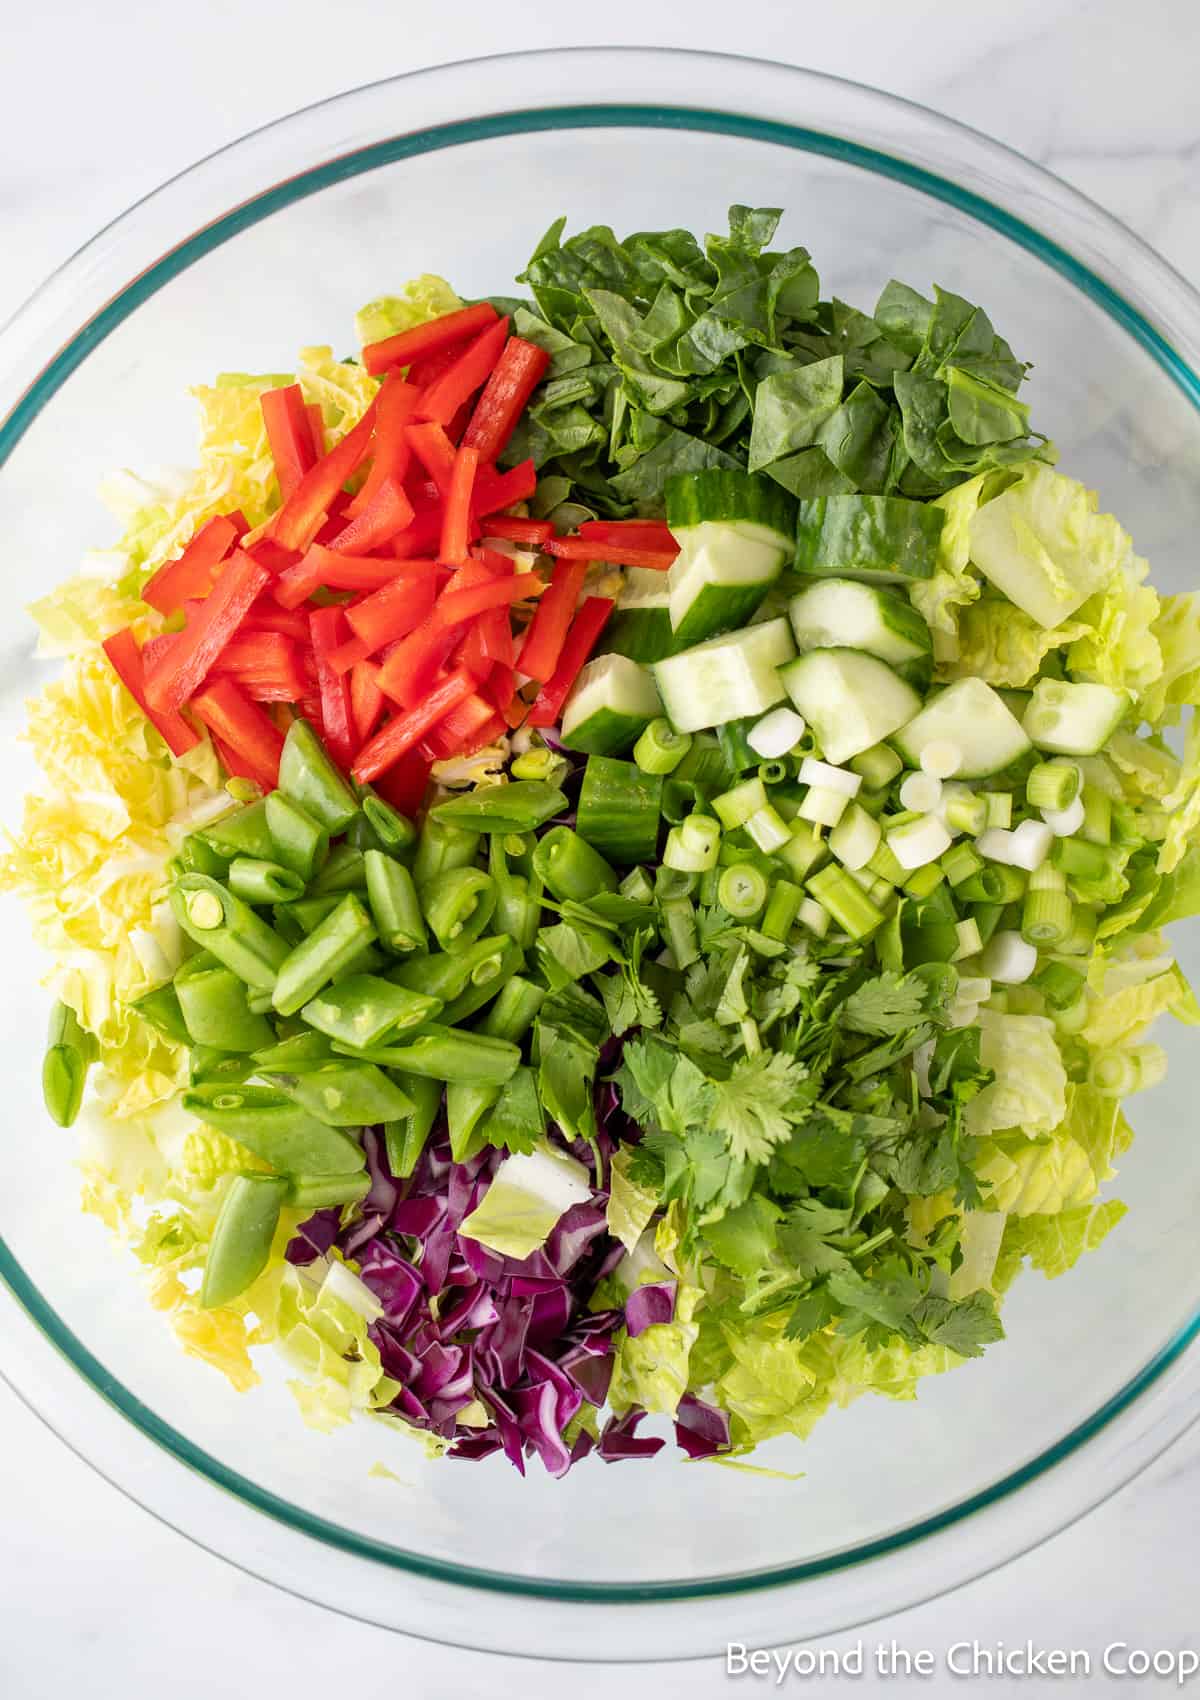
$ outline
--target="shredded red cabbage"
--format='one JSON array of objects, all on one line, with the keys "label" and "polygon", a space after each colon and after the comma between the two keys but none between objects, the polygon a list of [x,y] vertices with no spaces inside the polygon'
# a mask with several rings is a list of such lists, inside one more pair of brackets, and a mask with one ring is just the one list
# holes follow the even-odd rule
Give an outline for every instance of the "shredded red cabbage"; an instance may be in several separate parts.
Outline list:
[{"label": "shredded red cabbage", "polygon": [[[603,1421],[619,1330],[635,1334],[674,1315],[675,1283],[653,1283],[632,1293],[624,1309],[590,1309],[597,1286],[621,1259],[624,1248],[607,1232],[605,1190],[565,1212],[540,1250],[521,1260],[504,1257],[458,1232],[485,1193],[504,1154],[493,1149],[456,1165],[444,1129],[426,1147],[410,1180],[398,1181],[388,1168],[384,1140],[370,1129],[363,1134],[371,1189],[345,1227],[336,1208],[318,1211],[299,1227],[287,1249],[288,1261],[303,1267],[335,1247],[358,1262],[362,1278],[384,1309],[369,1330],[387,1374],[402,1386],[391,1408],[408,1423],[449,1441],[448,1456],[472,1461],[500,1452],[521,1472],[534,1455],[556,1477],[594,1449],[606,1463],[655,1455],[666,1442],[635,1432],[645,1413],[638,1408]],[[722,1414],[694,1400],[676,1424],[680,1445],[695,1457],[728,1445],[728,1425]],[[602,1083],[598,1119],[623,1120]],[[598,1139],[604,1175],[617,1139],[603,1129]],[[712,1427],[725,1421],[723,1444]]]}]

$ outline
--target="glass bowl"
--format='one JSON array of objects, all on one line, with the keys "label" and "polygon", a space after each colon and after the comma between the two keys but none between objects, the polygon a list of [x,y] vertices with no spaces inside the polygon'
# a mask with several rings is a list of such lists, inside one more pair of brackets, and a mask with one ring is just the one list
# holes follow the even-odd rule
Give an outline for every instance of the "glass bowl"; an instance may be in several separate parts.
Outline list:
[{"label": "glass bowl", "polygon": [[[869,304],[890,275],[980,299],[1033,370],[1035,420],[1128,528],[1168,591],[1190,583],[1200,527],[1200,301],[1170,268],[1103,212],[1018,155],[927,111],[854,84],[751,60],[667,51],[597,50],[518,55],[432,70],[363,88],[247,136],[130,209],[49,280],[0,337],[0,512],[5,540],[2,776],[10,815],[30,774],[16,742],[24,697],[44,679],[21,607],[63,577],[111,530],[92,493],[110,468],[188,459],[192,422],[186,387],[222,369],[286,370],[302,344],[350,345],[354,308],[424,269],[444,273],[466,294],[503,290],[549,220],[715,229],[733,201],[786,207],[782,236],[813,251],[826,292]],[[1194,1040],[1176,1026],[1170,1080],[1133,1105],[1139,1136],[1118,1180],[1130,1213],[1102,1248],[1060,1281],[1023,1276],[1007,1304],[1008,1342],[900,1403],[870,1397],[825,1419],[808,1442],[776,1442],[755,1461],[806,1474],[795,1481],[660,1460],[522,1480],[498,1458],[474,1469],[427,1462],[418,1448],[367,1421],[325,1438],[301,1426],[276,1361],[263,1354],[261,1387],[240,1397],[213,1370],[181,1353],[96,1220],[78,1215],[73,1139],[46,1124],[36,1077],[45,1013],[23,913],[10,903],[4,921],[3,1037],[9,1128],[0,1213],[4,1374],[65,1441],[140,1503],[217,1554],[322,1604],[418,1635],[500,1651],[572,1658],[680,1657],[819,1635],[902,1607],[977,1575],[1043,1539],[1114,1491],[1195,1419],[1200,1388],[1200,1274],[1192,1233],[1200,1187]],[[379,1459],[399,1480],[370,1475]]]}]

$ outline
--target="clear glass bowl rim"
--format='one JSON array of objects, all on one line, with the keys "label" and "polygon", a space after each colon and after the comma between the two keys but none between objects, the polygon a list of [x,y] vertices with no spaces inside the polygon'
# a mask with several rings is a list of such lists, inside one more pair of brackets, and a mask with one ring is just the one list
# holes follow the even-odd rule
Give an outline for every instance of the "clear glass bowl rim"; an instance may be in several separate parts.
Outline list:
[{"label": "clear glass bowl rim", "polygon": [[[244,228],[331,184],[420,153],[503,136],[576,128],[654,127],[730,135],[818,154],[891,178],[959,210],[1008,238],[1067,278],[1135,340],[1200,413],[1200,375],[1157,324],[1154,310],[1092,269],[1054,238],[980,192],[896,154],[832,133],[741,112],[686,105],[606,102],[503,109],[405,132],[354,147],[248,195],[162,252],[113,293],[46,358],[0,419],[0,465],[90,351],[172,278]],[[500,1595],[610,1605],[710,1599],[815,1579],[900,1551],[999,1503],[1068,1459],[1136,1403],[1200,1338],[1200,1311],[1188,1321],[1115,1396],[1029,1462],[937,1515],[825,1558],[736,1575],[635,1585],[535,1580],[464,1564],[452,1564],[359,1535],[272,1494],[193,1444],[114,1379],[41,1294],[0,1236],[0,1279],[45,1339],[95,1392],[162,1450],[241,1502],[328,1546],[428,1579]],[[1022,154],[933,110],[858,82],[751,57],[666,48],[595,47],[516,52],[425,68],[344,92],[255,129],[188,168],[128,208],[51,274],[0,331],[0,381],[39,338],[38,307],[47,293],[87,282],[87,261],[108,237],[214,164],[234,158],[249,144],[350,104],[366,94],[454,73],[490,74],[502,88],[505,68],[555,60],[564,67],[605,56],[644,61],[706,61],[715,65],[785,73],[816,88],[838,89],[961,138],[977,152],[1048,187],[1121,247],[1133,250],[1174,298],[1173,324],[1181,312],[1200,336],[1200,296],[1165,260],[1112,216]],[[1098,1488],[1076,1514],[1098,1503],[1121,1482]],[[1157,1449],[1140,1454],[1130,1475],[1148,1464]],[[49,1415],[30,1406],[53,1428]]]}]

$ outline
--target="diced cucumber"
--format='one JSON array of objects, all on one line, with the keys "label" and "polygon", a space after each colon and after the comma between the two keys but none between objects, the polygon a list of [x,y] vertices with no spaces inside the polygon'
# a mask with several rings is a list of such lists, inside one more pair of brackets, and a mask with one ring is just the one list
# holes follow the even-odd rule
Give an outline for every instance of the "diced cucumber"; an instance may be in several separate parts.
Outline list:
[{"label": "diced cucumber", "polygon": [[584,667],[564,706],[561,727],[562,742],[571,748],[598,754],[611,754],[629,748],[662,709],[651,673],[636,662],[620,655],[607,654],[595,658]]},{"label": "diced cucumber", "polygon": [[1037,683],[1022,721],[1023,730],[1039,749],[1062,755],[1090,756],[1099,753],[1125,717],[1130,699],[1126,693],[1100,684],[1043,679]]},{"label": "diced cucumber", "polygon": [[606,652],[616,653],[643,664],[650,664],[685,647],[685,642],[677,637],[670,622],[668,574],[656,569],[634,568],[629,570],[615,610],[605,631],[602,648]]},{"label": "diced cucumber", "polygon": [[748,622],[779,575],[792,546],[794,504],[783,489],[763,476],[731,470],[711,470],[677,476],[667,482],[667,519],[681,552],[668,572],[670,617],[676,638],[682,644],[695,644],[720,631],[736,628]]},{"label": "diced cucumber", "polygon": [[933,505],[903,498],[854,494],[822,497],[799,502],[797,521],[795,563],[798,572],[895,585],[932,577],[945,513]]},{"label": "diced cucumber", "polygon": [[852,579],[828,578],[812,584],[789,602],[789,613],[798,649],[802,652],[814,648],[850,648],[872,654],[893,665],[922,660],[931,653],[932,641],[928,626],[904,596]]},{"label": "diced cucumber", "polygon": [[663,789],[663,776],[643,773],[634,763],[594,754],[587,762],[578,802],[577,829],[581,837],[609,861],[628,865],[653,860],[658,839]]},{"label": "diced cucumber", "polygon": [[781,617],[709,640],[656,663],[652,669],[667,716],[678,732],[693,732],[763,713],[787,695],[777,670],[796,654],[787,618]]},{"label": "diced cucumber", "polygon": [[811,649],[780,670],[780,678],[793,702],[813,730],[826,761],[838,765],[888,737],[918,713],[921,698],[879,657],[848,648]]},{"label": "diced cucumber", "polygon": [[1031,743],[1017,720],[991,686],[974,677],[960,679],[938,693],[892,740],[912,768],[919,768],[925,747],[935,741],[953,742],[963,756],[956,776],[961,779],[986,777],[1004,769],[1029,749]]}]

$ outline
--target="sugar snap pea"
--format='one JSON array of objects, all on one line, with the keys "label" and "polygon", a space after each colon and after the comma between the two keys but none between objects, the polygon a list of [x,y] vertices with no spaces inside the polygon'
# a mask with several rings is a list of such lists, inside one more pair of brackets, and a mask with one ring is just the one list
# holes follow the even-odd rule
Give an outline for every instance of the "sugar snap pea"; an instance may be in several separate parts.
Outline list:
[{"label": "sugar snap pea", "polygon": [[189,1088],[182,1096],[182,1107],[209,1125],[229,1135],[282,1173],[345,1174],[361,1168],[365,1161],[361,1147],[352,1138],[309,1112],[291,1095],[270,1084],[251,1083],[228,1086],[213,1084]]},{"label": "sugar snap pea", "polygon": [[358,803],[351,788],[330,759],[316,733],[308,722],[297,718],[288,730],[279,765],[279,788],[285,796],[298,803],[333,835],[344,832],[358,811]]},{"label": "sugar snap pea", "polygon": [[273,989],[278,970],[289,954],[289,946],[271,926],[217,880],[198,874],[188,874],[177,880],[170,890],[171,909],[185,933],[253,988],[267,993]]},{"label": "sugar snap pea", "polygon": [[43,1098],[50,1117],[61,1127],[70,1127],[79,1114],[88,1070],[97,1053],[95,1037],[82,1028],[74,1011],[64,1003],[58,1000],[51,1011],[42,1075]]},{"label": "sugar snap pea", "polygon": [[266,1267],[288,1185],[284,1178],[251,1173],[234,1175],[221,1206],[207,1254],[199,1302],[205,1309],[225,1305],[240,1295]]},{"label": "sugar snap pea", "polygon": [[443,1007],[442,1000],[416,992],[374,975],[357,974],[346,976],[304,1005],[301,1014],[308,1024],[331,1038],[363,1049],[384,1042],[393,1036],[416,1028],[438,1016]]},{"label": "sugar snap pea", "polygon": [[329,851],[329,834],[327,828],[297,801],[276,790],[265,799],[265,818],[273,848],[273,859],[293,871],[305,882],[314,878],[326,859]]},{"label": "sugar snap pea", "polygon": [[296,1105],[332,1128],[357,1127],[398,1119],[410,1112],[411,1103],[402,1090],[372,1062],[336,1056],[333,1061],[312,1070],[292,1075],[281,1074],[269,1076],[273,1085]]},{"label": "sugar snap pea", "polygon": [[276,1010],[283,1015],[294,1014],[340,972],[348,968],[364,947],[373,943],[376,936],[370,916],[356,896],[347,893],[330,914],[300,943],[295,946],[278,966],[273,995]]},{"label": "sugar snap pea", "polygon": [[379,937],[388,949],[397,954],[424,949],[427,944],[427,933],[413,877],[406,866],[379,850],[368,850],[364,855],[367,898]]}]

